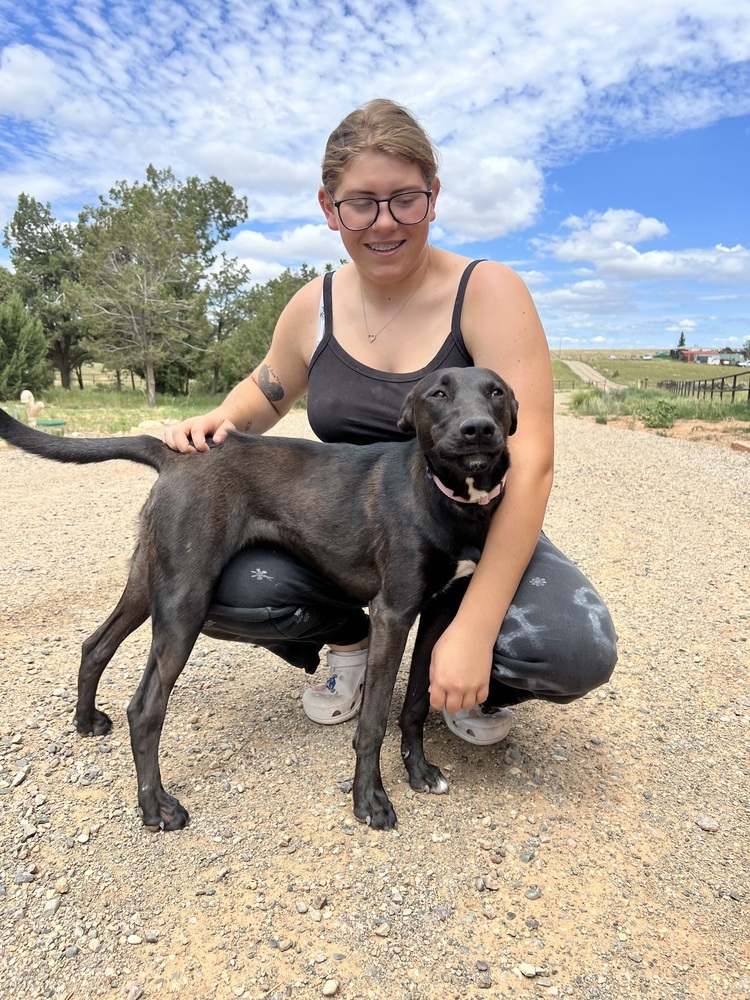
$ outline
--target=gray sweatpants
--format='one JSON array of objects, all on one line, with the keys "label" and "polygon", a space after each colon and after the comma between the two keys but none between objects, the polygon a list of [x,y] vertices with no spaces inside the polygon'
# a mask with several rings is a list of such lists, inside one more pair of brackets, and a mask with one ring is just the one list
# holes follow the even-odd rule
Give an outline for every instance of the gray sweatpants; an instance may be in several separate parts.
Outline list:
[{"label": "gray sweatpants", "polygon": [[[542,534],[498,635],[494,651],[489,703],[500,707],[535,698],[564,703],[576,699],[609,680],[617,659],[615,630],[606,606],[582,572]],[[317,666],[323,644],[351,645],[368,636],[369,620],[362,608],[336,587],[309,570],[283,549],[272,546],[252,546],[239,553],[227,566],[216,589],[204,632],[210,636],[261,645],[293,664],[313,673]],[[420,635],[434,642],[454,617],[469,581],[457,582],[432,601],[420,616]]]}]

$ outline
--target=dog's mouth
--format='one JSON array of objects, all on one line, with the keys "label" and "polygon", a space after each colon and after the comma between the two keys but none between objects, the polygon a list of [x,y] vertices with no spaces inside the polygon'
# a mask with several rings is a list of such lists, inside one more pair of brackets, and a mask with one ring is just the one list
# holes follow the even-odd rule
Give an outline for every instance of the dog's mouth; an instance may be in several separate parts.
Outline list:
[{"label": "dog's mouth", "polygon": [[478,489],[492,488],[503,475],[509,463],[504,460],[505,446],[504,442],[497,442],[490,448],[481,449],[474,444],[472,448],[466,443],[462,446],[454,441],[452,447],[437,448],[433,451],[431,463],[440,475],[446,474],[451,480],[463,481],[470,477],[474,478]]},{"label": "dog's mouth", "polygon": [[453,449],[450,458],[459,466],[469,472],[483,472],[495,466],[502,455],[504,448],[504,442],[496,442],[492,447],[481,449],[474,446],[465,446],[464,451],[459,447]]},{"label": "dog's mouth", "polygon": [[490,467],[491,463],[488,456],[472,454],[463,457],[462,464],[468,472],[481,472],[486,470]]}]

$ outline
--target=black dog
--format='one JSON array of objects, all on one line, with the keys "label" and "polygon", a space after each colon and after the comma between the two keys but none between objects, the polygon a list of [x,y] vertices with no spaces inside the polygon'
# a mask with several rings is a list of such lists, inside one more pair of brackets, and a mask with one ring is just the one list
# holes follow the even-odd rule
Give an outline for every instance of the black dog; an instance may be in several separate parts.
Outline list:
[{"label": "black dog", "polygon": [[[162,788],[158,750],[168,699],[207,617],[215,584],[228,560],[250,541],[277,541],[370,609],[371,635],[362,708],[354,741],[356,764],[353,792],[355,816],[377,828],[395,827],[396,815],[380,780],[380,753],[395,681],[409,631],[421,609],[450,582],[467,550],[481,551],[492,514],[500,502],[509,461],[506,438],[515,431],[517,404],[509,386],[491,370],[471,368],[441,370],[422,379],[406,399],[398,426],[416,431],[415,441],[355,446],[231,433],[222,444],[205,453],[181,455],[150,436],[107,439],[64,439],[31,430],[0,410],[0,437],[30,453],[62,462],[87,463],[123,458],[153,467],[161,473],[142,511],[140,533],[123,596],[106,622],[84,642],[78,681],[76,727],[82,734],[105,734],[112,727],[109,718],[94,706],[99,678],[121,642],[151,615],[152,643],[146,669],[127,710],[138,783],[138,799],[145,826],[179,830],[189,821],[186,809]],[[444,792],[448,785],[438,769],[423,758],[422,728],[429,709],[428,670],[431,649],[417,641],[401,720],[402,750],[412,788]]]}]

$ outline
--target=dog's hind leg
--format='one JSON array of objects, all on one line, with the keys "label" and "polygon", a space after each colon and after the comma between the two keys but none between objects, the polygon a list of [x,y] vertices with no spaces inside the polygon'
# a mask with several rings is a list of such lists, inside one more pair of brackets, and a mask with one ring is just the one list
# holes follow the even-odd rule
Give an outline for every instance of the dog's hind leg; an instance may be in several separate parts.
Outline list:
[{"label": "dog's hind leg", "polygon": [[169,697],[176,681],[184,667],[199,633],[206,609],[196,608],[188,601],[179,609],[180,621],[173,619],[166,628],[169,617],[152,610],[154,631],[151,649],[145,671],[127,710],[132,748],[138,784],[138,800],[144,826],[174,831],[183,828],[189,820],[188,812],[177,799],[166,792],[162,783],[159,764],[159,745]]},{"label": "dog's hind leg", "polygon": [[78,677],[78,696],[75,717],[75,726],[80,734],[99,736],[108,733],[113,725],[107,714],[95,707],[96,695],[101,676],[121,643],[149,617],[147,576],[143,560],[138,547],[133,557],[126,587],[115,609],[101,626],[84,641]]}]

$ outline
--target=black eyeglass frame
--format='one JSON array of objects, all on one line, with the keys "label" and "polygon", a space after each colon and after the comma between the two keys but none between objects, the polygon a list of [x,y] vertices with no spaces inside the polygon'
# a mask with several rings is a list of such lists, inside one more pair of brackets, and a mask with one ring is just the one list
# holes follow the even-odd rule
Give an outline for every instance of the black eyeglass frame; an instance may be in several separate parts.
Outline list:
[{"label": "black eyeglass frame", "polygon": [[[417,225],[424,221],[429,212],[431,198],[433,194],[432,190],[415,189],[400,192],[387,198],[380,199],[365,197],[355,197],[337,200],[329,193],[332,203],[336,210],[340,223],[349,231],[356,232],[365,230],[374,225],[378,218],[380,210],[380,204],[386,203],[393,219],[400,225]],[[414,222],[402,222],[394,213],[391,203],[395,199],[414,194],[423,194],[427,196],[427,200],[424,214],[421,219]],[[365,226],[351,227],[344,222],[341,216],[340,205],[354,201],[368,201],[374,203],[376,207],[374,216],[371,222]]]}]

